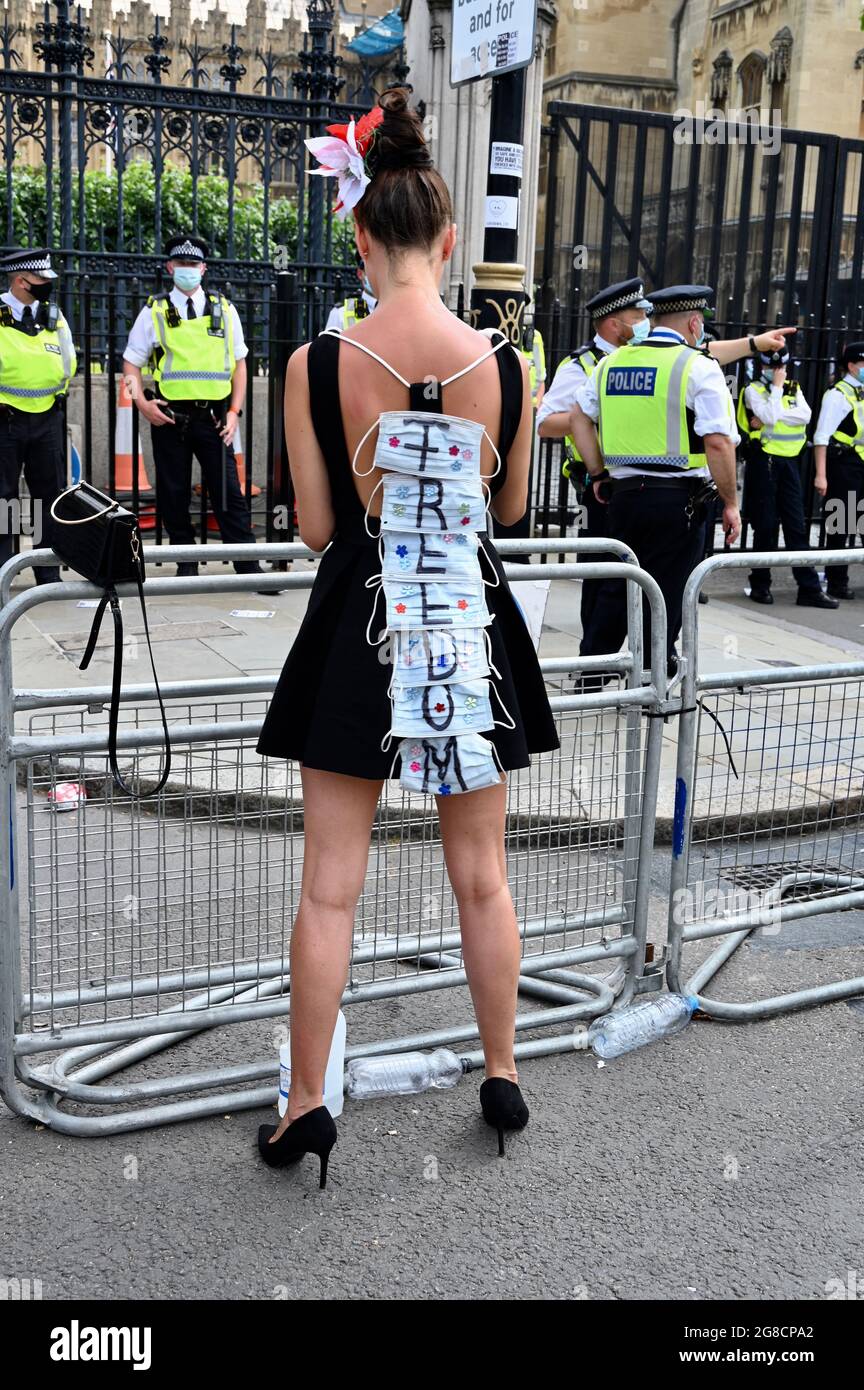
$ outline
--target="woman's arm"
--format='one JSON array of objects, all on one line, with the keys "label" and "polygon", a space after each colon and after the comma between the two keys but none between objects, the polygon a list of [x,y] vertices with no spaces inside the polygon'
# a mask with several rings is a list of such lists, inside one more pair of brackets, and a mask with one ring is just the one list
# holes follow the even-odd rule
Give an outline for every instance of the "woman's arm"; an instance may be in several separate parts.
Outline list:
[{"label": "woman's arm", "polygon": [[335,522],[330,485],[325,462],[313,427],[310,409],[307,360],[309,348],[308,344],[295,351],[289,359],[286,372],[284,400],[284,424],[290,470],[296,498],[299,534],[302,540],[312,550],[323,551],[334,535]]},{"label": "woman's arm", "polygon": [[[490,508],[495,519],[505,526],[515,525],[524,516],[528,501],[528,486],[533,426],[533,413],[528,366],[521,353],[516,353],[522,375],[522,408],[519,426],[507,457],[507,474],[505,484],[492,500]],[[506,347],[500,351],[508,351]]]}]

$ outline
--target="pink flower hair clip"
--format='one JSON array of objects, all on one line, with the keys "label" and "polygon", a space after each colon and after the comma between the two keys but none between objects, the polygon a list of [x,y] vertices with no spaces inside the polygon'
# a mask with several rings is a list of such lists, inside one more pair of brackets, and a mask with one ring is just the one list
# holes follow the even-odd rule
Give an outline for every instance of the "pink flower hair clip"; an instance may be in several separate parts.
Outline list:
[{"label": "pink flower hair clip", "polygon": [[304,143],[321,167],[310,172],[326,177],[336,177],[340,198],[334,207],[334,213],[341,222],[360,200],[371,180],[366,164],[366,156],[374,140],[376,131],[384,118],[384,110],[377,105],[356,122],[352,119],[348,124],[327,125],[328,136],[306,139]]}]

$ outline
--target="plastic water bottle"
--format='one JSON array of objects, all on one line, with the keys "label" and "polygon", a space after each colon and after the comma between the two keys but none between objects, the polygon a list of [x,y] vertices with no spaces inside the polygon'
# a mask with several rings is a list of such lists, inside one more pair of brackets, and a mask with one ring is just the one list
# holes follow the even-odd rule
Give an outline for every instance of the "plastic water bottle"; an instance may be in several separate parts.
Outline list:
[{"label": "plastic water bottle", "polygon": [[588,1042],[598,1058],[611,1059],[665,1037],[672,1036],[685,1028],[700,1003],[696,997],[677,994],[663,994],[617,1012],[613,1012],[594,1020],[588,1029]]},{"label": "plastic water bottle", "polygon": [[[341,1009],[338,1014],[326,1070],[324,1086],[324,1104],[334,1119],[342,1113],[344,1101],[344,1088],[346,1021]],[[287,1106],[291,1074],[290,1041],[280,1046],[280,1079],[278,1105],[279,1116],[284,1116]]]},{"label": "plastic water bottle", "polygon": [[347,1093],[353,1099],[364,1099],[378,1096],[417,1093],[430,1088],[445,1088],[454,1086],[463,1074],[465,1068],[461,1059],[448,1049],[439,1048],[430,1053],[412,1052],[354,1059],[348,1063]]}]

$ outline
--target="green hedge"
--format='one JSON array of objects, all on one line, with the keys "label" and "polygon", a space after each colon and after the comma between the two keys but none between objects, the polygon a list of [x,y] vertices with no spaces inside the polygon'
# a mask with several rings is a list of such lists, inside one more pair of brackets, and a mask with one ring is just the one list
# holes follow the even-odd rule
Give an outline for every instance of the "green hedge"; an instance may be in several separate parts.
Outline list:
[{"label": "green hedge", "polygon": [[[124,219],[122,245],[119,234],[117,175],[95,170],[84,172],[86,246],[90,250],[160,253],[162,248],[155,245],[155,177],[152,165],[144,160],[129,165],[123,175]],[[162,172],[161,189],[163,238],[194,225],[210,243],[214,257],[224,256],[227,250],[228,180],[217,174],[200,175],[197,180],[197,219],[193,218],[193,181],[190,173],[167,164]],[[296,255],[298,218],[295,202],[285,197],[270,201],[269,246],[264,248],[264,187],[260,185],[235,190],[234,219],[235,256],[271,259],[280,245],[287,247],[289,259]],[[46,170],[22,165],[12,171],[13,244],[25,245],[30,237],[35,244],[47,244],[46,209]],[[333,222],[333,261],[339,263],[353,264],[353,229],[351,221]],[[77,175],[73,185],[73,225],[75,246],[79,244],[79,197]],[[7,224],[7,197],[5,181],[0,181],[0,216],[4,232]],[[53,174],[54,222],[57,227],[60,202],[59,174]]]}]

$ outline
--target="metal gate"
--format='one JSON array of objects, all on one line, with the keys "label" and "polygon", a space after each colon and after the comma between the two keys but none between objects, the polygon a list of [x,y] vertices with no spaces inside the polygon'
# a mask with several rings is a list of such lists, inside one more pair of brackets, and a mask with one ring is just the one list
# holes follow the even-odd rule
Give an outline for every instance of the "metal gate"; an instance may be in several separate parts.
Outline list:
[{"label": "metal gate", "polygon": [[[794,944],[794,926],[799,920],[864,906],[864,660],[825,665],[748,669],[702,675],[698,663],[698,595],[706,580],[718,571],[764,563],[782,569],[798,564],[850,564],[864,577],[864,554],[859,550],[810,551],[781,554],[728,553],[706,560],[691,574],[684,596],[682,636],[683,661],[668,931],[668,981],[670,989],[699,994],[702,1011],[718,1019],[742,1021],[769,1017],[793,1009],[864,994],[864,976],[814,985],[749,1003],[707,998],[701,992],[753,931]],[[722,939],[685,982],[682,952],[689,943]]]},{"label": "metal gate", "polygon": [[[15,687],[13,635],[17,621],[40,604],[94,597],[99,591],[84,581],[31,587],[10,597],[9,580],[27,564],[55,558],[46,550],[10,560],[0,582],[0,1092],[11,1109],[73,1134],[105,1133],[272,1103],[277,1095],[277,1049],[260,1059],[262,1024],[289,1012],[288,942],[300,885],[304,812],[296,766],[254,753],[274,676],[165,684],[174,759],[172,778],[156,799],[117,797],[108,768],[105,710],[109,689],[24,690]],[[616,658],[546,659],[542,663],[562,746],[510,776],[506,837],[512,888],[523,940],[520,992],[539,1006],[518,1015],[517,1057],[572,1049],[574,1025],[661,983],[662,973],[645,965],[650,869],[663,722],[665,680],[665,614],[659,590],[622,545],[613,564],[584,563],[611,543],[501,541],[502,555],[560,556],[563,563],[510,565],[512,579],[610,577],[628,579],[629,650]],[[353,1056],[449,1043],[480,1067],[472,1013],[456,1026],[440,1018],[439,990],[465,986],[457,922],[431,799],[408,795],[391,782],[379,803],[365,891],[358,910],[348,988]],[[144,786],[156,771],[161,736],[152,685],[124,689],[118,748]],[[252,591],[267,583],[259,575],[147,580],[150,596]],[[99,1084],[121,1069],[182,1041],[183,1070],[174,1051],[165,1074]],[[619,674],[619,689],[578,696],[566,692],[569,672],[602,668]],[[51,786],[70,777],[91,793],[73,816],[57,816],[46,800]],[[216,1026],[230,1023],[243,1061],[217,1064]],[[642,672],[642,593],[653,613],[650,673]],[[184,560],[200,554],[195,547],[145,548],[145,559]],[[259,547],[274,562],[311,554],[300,544]],[[309,571],[279,575],[278,585],[306,589],[314,575]],[[111,1110],[111,1114],[69,1113],[69,1101]],[[218,547],[224,559],[242,558],[244,547]]]}]

